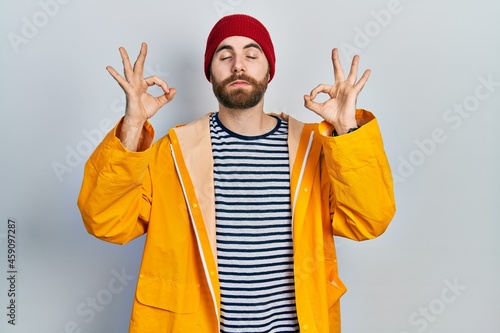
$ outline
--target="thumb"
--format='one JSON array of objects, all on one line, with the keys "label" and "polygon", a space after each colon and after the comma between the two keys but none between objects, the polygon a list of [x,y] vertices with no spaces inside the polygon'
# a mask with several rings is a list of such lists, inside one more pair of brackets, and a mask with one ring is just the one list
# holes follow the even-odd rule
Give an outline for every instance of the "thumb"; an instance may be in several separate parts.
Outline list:
[{"label": "thumb", "polygon": [[318,113],[320,109],[320,106],[317,104],[319,103],[314,102],[311,96],[309,95],[304,95],[304,106],[308,109],[316,113]]},{"label": "thumb", "polygon": [[176,93],[176,89],[174,88],[170,88],[168,93],[166,97],[167,97],[168,101],[171,101],[174,97]]},{"label": "thumb", "polygon": [[159,102],[160,106],[161,107],[165,105],[171,101],[174,97],[176,93],[176,89],[174,88],[169,88],[163,95],[156,97],[157,101]]}]

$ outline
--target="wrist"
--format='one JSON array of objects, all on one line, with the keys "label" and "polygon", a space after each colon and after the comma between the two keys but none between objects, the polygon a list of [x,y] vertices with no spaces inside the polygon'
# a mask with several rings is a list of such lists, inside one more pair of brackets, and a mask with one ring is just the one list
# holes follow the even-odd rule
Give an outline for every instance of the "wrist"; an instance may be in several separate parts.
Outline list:
[{"label": "wrist", "polygon": [[332,136],[336,137],[337,136],[344,134],[347,134],[353,132],[359,128],[358,126],[350,128],[348,130],[342,133],[338,133],[335,128],[332,132]]},{"label": "wrist", "polygon": [[334,136],[336,136],[346,134],[351,132],[358,128],[358,126],[355,119],[348,122],[341,122],[343,123],[337,122],[333,123],[334,129]]},{"label": "wrist", "polygon": [[135,119],[125,114],[125,116],[123,118],[123,124],[122,126],[132,130],[142,130],[143,127],[146,122],[146,119],[142,118],[143,119]]},{"label": "wrist", "polygon": [[123,146],[129,150],[129,151],[136,152],[141,145],[142,140],[145,121],[139,122],[133,120],[125,116],[122,121],[119,125],[117,129],[116,135],[120,140]]}]

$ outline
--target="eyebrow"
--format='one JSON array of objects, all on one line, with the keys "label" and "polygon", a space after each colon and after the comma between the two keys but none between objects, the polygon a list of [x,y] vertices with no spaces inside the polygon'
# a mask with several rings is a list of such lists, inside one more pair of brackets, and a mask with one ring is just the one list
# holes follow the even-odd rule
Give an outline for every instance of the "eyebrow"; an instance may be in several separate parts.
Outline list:
[{"label": "eyebrow", "polygon": [[[215,54],[223,50],[229,50],[234,51],[234,50],[233,46],[225,44],[216,49]],[[258,49],[259,51],[263,52],[260,46],[256,43],[250,43],[246,45],[245,45],[243,49],[254,48]]]}]

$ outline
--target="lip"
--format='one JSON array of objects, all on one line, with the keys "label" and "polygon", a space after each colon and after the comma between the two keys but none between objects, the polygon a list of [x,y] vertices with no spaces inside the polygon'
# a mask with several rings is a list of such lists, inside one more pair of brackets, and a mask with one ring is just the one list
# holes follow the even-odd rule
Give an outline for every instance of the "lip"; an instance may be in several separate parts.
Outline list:
[{"label": "lip", "polygon": [[230,86],[237,87],[246,86],[250,85],[247,81],[243,80],[236,80],[232,82],[228,85]]}]

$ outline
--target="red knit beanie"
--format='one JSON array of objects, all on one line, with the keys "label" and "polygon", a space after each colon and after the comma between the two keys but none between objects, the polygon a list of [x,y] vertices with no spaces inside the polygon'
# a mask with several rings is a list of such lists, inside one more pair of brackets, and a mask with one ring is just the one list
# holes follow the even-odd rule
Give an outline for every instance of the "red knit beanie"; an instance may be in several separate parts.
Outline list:
[{"label": "red knit beanie", "polygon": [[242,14],[235,14],[221,18],[212,29],[207,40],[204,63],[204,68],[206,77],[210,82],[210,67],[213,56],[219,44],[228,37],[237,36],[243,36],[252,39],[259,44],[268,61],[270,69],[270,80],[273,78],[275,70],[275,56],[274,49],[270,35],[264,25],[256,19],[250,16]]}]

